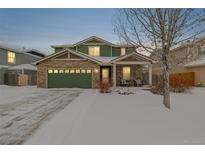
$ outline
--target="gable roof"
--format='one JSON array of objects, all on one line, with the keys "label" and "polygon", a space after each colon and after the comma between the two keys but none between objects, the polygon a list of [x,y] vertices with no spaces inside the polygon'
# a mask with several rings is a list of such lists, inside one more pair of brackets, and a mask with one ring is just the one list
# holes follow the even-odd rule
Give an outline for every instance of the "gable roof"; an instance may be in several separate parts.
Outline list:
[{"label": "gable roof", "polygon": [[153,62],[154,61],[150,58],[146,56],[140,54],[136,52],[133,52],[127,55],[125,55],[118,57],[104,57],[90,56],[86,54],[75,50],[70,49],[66,48],[68,49],[65,49],[59,52],[55,53],[52,54],[48,56],[33,63],[34,64],[36,65],[43,61],[44,61],[51,58],[55,57],[64,53],[65,52],[69,52],[83,58],[88,59],[100,65],[111,65],[111,64],[123,59],[124,59],[130,56],[135,55],[146,60]]},{"label": "gable roof", "polygon": [[205,66],[205,57],[201,58],[200,58],[194,61],[188,63],[183,66],[187,67],[192,67]]},{"label": "gable roof", "polygon": [[92,37],[89,37],[74,44],[74,46],[81,44],[83,44],[94,39],[99,41],[100,42],[111,45],[112,46],[114,46],[114,44],[99,37],[95,36],[90,36]]},{"label": "gable roof", "polygon": [[143,59],[146,60],[153,62],[155,61],[151,58],[144,55],[140,54],[136,52],[132,52],[132,53],[118,57],[112,60],[111,62],[114,63],[121,60],[125,59],[133,55],[134,55]]},{"label": "gable roof", "polygon": [[66,48],[68,49],[65,49],[59,52],[55,53],[52,54],[48,56],[33,63],[33,64],[37,64],[36,65],[40,63],[41,62],[54,57],[59,55],[65,52],[69,52],[83,58],[88,59],[101,65],[103,65],[103,63],[99,60],[95,58],[92,56],[90,56],[84,53],[70,49]]},{"label": "gable roof", "polygon": [[[44,56],[45,58],[45,54],[44,53],[39,51],[40,50],[32,49],[28,49],[24,48],[16,47],[10,45],[0,44],[0,49],[2,49],[14,52],[16,53],[25,54],[39,58],[43,58],[41,57]],[[39,56],[35,54],[34,54],[30,52],[34,52],[40,55],[43,55],[41,56]]]},{"label": "gable roof", "polygon": [[83,44],[94,39],[99,41],[100,42],[101,42],[108,45],[115,47],[134,47],[134,46],[126,44],[115,44],[108,41],[99,37],[95,36],[90,36],[92,37],[89,37],[78,42],[73,44],[69,44],[57,45],[51,45],[52,48],[61,47],[63,48],[74,47],[78,45]]}]

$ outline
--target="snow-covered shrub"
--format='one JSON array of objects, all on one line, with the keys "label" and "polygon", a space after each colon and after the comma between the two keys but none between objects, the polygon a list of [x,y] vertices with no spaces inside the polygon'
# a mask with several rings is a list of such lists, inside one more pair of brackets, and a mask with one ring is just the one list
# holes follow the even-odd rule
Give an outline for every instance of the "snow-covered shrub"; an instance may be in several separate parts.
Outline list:
[{"label": "snow-covered shrub", "polygon": [[107,93],[111,92],[111,88],[113,85],[111,81],[100,81],[99,84],[99,88],[101,93]]},{"label": "snow-covered shrub", "polygon": [[162,95],[163,95],[163,83],[164,82],[160,81],[158,82],[154,85],[151,87],[151,92],[155,94]]},{"label": "snow-covered shrub", "polygon": [[[174,77],[170,78],[170,91],[179,93],[186,92],[189,88],[190,90],[191,85],[190,87],[190,82],[188,78],[183,78],[185,77],[176,76],[178,77]],[[151,91],[152,93],[156,94],[163,95],[163,81],[160,81],[158,82],[154,85],[152,86]]]}]

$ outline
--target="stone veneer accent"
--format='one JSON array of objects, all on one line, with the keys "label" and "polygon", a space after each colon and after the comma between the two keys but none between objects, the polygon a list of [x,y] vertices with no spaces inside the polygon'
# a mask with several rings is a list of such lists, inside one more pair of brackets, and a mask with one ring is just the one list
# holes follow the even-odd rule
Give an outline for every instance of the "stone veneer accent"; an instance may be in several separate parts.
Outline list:
[{"label": "stone veneer accent", "polygon": [[121,79],[123,79],[123,71],[122,73],[123,67],[128,66],[130,67],[131,71],[131,80],[137,80],[135,79],[140,78],[142,81],[142,66],[140,65],[116,65],[116,85],[119,86],[120,84]]},{"label": "stone veneer accent", "polygon": [[47,88],[47,70],[50,69],[67,69],[71,68],[78,69],[76,68],[85,69],[92,69],[92,88],[98,88],[98,83],[100,79],[100,75],[99,72],[101,71],[96,72],[93,70],[97,69],[100,70],[100,66],[96,63],[93,62],[89,60],[84,59],[82,60],[68,60],[70,59],[65,60],[49,59],[44,61],[43,61],[38,64],[37,67],[37,87],[42,88]]}]

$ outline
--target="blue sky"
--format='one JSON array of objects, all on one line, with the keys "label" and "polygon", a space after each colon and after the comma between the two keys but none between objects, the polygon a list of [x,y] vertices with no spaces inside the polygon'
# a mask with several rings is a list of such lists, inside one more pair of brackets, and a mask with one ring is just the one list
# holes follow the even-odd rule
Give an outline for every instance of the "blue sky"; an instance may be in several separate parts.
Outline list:
[{"label": "blue sky", "polygon": [[74,43],[92,35],[96,35],[113,42],[117,42],[118,38],[116,34],[114,34],[113,29],[113,20],[117,10],[111,9],[0,9],[0,42],[8,44],[23,46],[31,48],[35,48],[50,53],[52,50],[49,45],[58,44]]}]

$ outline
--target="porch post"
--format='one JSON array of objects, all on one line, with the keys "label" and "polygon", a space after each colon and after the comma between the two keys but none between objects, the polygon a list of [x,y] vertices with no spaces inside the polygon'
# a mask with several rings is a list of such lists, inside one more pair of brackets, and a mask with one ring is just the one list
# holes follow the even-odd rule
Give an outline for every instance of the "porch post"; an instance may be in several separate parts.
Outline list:
[{"label": "porch post", "polygon": [[148,67],[149,71],[149,84],[151,87],[152,83],[152,66],[150,62],[148,65],[149,69]]},{"label": "porch post", "polygon": [[113,64],[113,87],[116,87],[116,64]]}]

